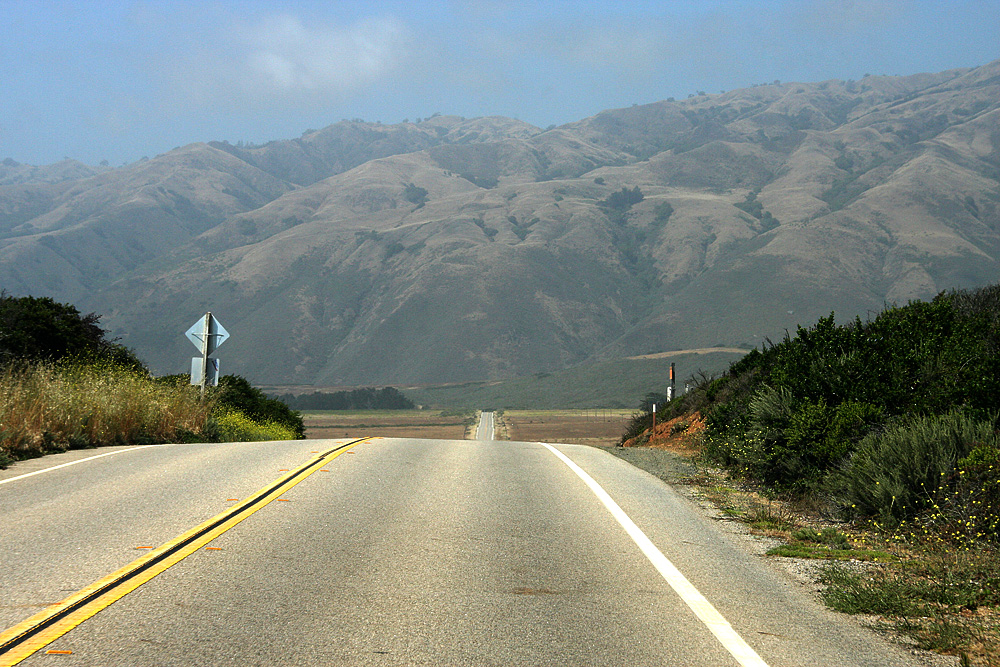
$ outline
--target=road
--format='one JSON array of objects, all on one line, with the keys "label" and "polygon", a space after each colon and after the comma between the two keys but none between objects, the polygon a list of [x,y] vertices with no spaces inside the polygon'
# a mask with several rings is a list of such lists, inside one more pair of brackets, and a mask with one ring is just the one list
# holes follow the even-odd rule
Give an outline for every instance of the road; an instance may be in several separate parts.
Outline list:
[{"label": "road", "polygon": [[476,440],[481,440],[492,441],[495,437],[495,431],[494,427],[495,423],[494,418],[494,413],[491,411],[485,411],[481,413],[480,421],[476,431]]},{"label": "road", "polygon": [[[22,665],[668,665],[699,667],[736,665],[872,667],[921,664],[843,617],[821,607],[809,593],[759,556],[753,556],[696,505],[663,482],[594,447],[485,440],[463,441],[372,439],[345,448],[346,441],[157,446],[127,450],[73,452],[19,464],[0,472],[0,628],[7,628],[82,589],[207,520],[253,502],[252,512],[227,529],[217,528],[187,556],[24,659]],[[268,497],[254,495],[280,479],[289,479]]]}]

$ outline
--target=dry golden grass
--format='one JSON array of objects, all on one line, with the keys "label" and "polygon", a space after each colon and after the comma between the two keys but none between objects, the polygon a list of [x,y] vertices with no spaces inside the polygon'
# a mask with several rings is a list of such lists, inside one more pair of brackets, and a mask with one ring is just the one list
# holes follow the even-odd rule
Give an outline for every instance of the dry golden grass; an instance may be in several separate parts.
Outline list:
[{"label": "dry golden grass", "polygon": [[197,393],[188,386],[173,386],[156,383],[146,376],[106,364],[60,366],[38,364],[22,369],[7,369],[0,374],[0,452],[12,458],[36,456],[50,450],[144,442],[164,442],[174,439],[184,431],[195,433],[203,431],[210,414],[211,406],[200,401]]}]

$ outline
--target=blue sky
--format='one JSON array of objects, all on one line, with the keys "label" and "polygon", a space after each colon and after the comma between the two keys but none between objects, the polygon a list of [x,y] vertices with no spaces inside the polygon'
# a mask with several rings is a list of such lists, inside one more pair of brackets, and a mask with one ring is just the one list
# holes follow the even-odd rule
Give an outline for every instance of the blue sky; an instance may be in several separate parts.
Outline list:
[{"label": "blue sky", "polygon": [[351,118],[392,123],[439,113],[467,116],[506,115],[543,127],[574,121],[607,109],[689,95],[700,90],[713,93],[763,82],[861,78],[865,74],[909,74],[980,65],[1000,58],[1000,0],[742,0],[563,2],[478,1],[228,1],[0,0],[0,156],[31,164],[48,164],[68,156],[94,165],[104,159],[116,166],[196,141],[220,140],[257,142],[298,137],[303,131]]}]

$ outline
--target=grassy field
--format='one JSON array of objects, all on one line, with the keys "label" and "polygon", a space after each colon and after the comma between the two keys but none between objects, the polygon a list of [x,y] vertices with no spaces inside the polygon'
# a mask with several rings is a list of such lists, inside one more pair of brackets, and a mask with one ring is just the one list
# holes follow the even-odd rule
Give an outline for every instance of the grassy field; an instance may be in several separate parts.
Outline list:
[{"label": "grassy field", "polygon": [[[303,414],[307,438],[355,438],[372,436],[438,439],[466,439],[470,425],[477,423],[478,413],[473,411],[411,410],[367,411],[308,411]],[[506,411],[497,425],[497,439],[554,442],[611,446],[617,443],[632,412],[628,410],[522,410]]]},{"label": "grassy field", "polygon": [[617,444],[632,413],[632,410],[593,409],[589,410],[508,410],[503,413],[502,420],[506,428],[505,439],[518,441],[543,442],[552,442],[601,446],[613,446]]},{"label": "grassy field", "polygon": [[303,416],[307,438],[356,438],[372,436],[464,440],[468,426],[477,416],[473,411],[409,410],[372,410],[368,411],[304,411]]}]

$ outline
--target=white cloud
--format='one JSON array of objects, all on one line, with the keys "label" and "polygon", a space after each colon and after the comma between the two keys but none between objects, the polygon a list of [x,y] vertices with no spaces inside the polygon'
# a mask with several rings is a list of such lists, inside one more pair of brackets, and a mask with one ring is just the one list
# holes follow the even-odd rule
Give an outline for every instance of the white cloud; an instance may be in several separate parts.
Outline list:
[{"label": "white cloud", "polygon": [[282,15],[269,17],[255,25],[240,31],[240,38],[245,50],[245,73],[251,88],[283,93],[342,94],[393,75],[405,60],[410,48],[409,30],[395,18],[370,18],[348,25],[306,26],[296,16]]}]

